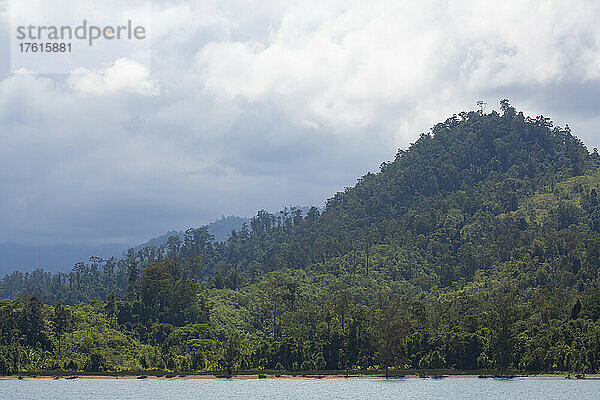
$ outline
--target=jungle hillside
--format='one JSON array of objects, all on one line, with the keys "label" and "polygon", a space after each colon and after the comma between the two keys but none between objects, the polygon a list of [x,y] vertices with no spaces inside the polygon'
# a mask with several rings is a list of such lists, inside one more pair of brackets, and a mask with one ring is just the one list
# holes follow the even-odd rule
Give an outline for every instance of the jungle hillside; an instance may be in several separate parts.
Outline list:
[{"label": "jungle hillside", "polygon": [[204,373],[343,371],[498,371],[503,374],[548,372],[593,373],[600,372],[600,157],[595,149],[591,152],[567,127],[556,127],[548,117],[527,117],[503,99],[499,112],[464,111],[437,124],[407,148],[399,150],[392,161],[382,163],[378,172],[361,176],[355,185],[331,196],[323,209],[285,208],[275,215],[263,210],[223,241],[215,240],[206,227],[190,228],[181,236],[171,236],[164,245],[131,249],[123,259],[92,257],[74,265],[70,273],[14,272],[1,278],[0,292],[0,374],[49,373],[125,373],[129,372]]}]

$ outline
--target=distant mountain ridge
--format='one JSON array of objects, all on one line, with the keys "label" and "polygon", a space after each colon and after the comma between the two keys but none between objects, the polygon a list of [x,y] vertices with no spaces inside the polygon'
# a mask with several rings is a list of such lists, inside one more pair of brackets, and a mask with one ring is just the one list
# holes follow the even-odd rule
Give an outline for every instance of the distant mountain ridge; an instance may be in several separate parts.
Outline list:
[{"label": "distant mountain ridge", "polygon": [[[214,236],[215,241],[220,242],[227,240],[233,230],[237,231],[241,229],[244,224],[249,224],[252,218],[247,218],[236,216],[220,216],[222,217],[206,225],[209,234]],[[153,246],[157,248],[167,243],[168,239],[173,236],[177,236],[182,239],[185,232],[181,231],[171,230],[166,233],[150,239],[143,243],[134,247],[136,251],[148,246]]]},{"label": "distant mountain ridge", "polygon": [[[171,230],[161,235],[152,238],[141,244],[135,245],[128,243],[117,243],[101,245],[73,244],[41,245],[35,245],[12,243],[0,243],[0,275],[10,273],[16,270],[23,272],[31,272],[40,268],[50,272],[68,272],[76,262],[86,261],[92,256],[100,257],[106,259],[111,257],[120,258],[126,254],[128,249],[133,247],[136,251],[147,246],[154,246],[158,248],[166,243],[170,236],[178,236],[183,239],[184,231]],[[249,225],[252,218],[231,215],[221,217],[206,225],[209,234],[213,235],[215,242],[225,242],[233,230],[238,231],[242,228],[244,224]],[[299,207],[305,214],[310,207]]]},{"label": "distant mountain ridge", "polygon": [[41,268],[51,272],[68,271],[71,269],[75,262],[88,259],[93,255],[105,258],[119,254],[127,248],[127,244],[121,243],[108,244],[104,245],[68,244],[46,245],[34,245],[10,243],[0,243],[0,273],[5,274],[17,270],[24,272],[30,272],[36,269]]},{"label": "distant mountain ridge", "polygon": [[[132,245],[127,243],[117,243],[102,245],[70,244],[44,245],[34,245],[11,243],[0,243],[0,274],[6,274],[16,270],[23,272],[30,272],[40,268],[50,272],[69,271],[77,261],[86,261],[92,256],[104,258],[116,257],[120,259]],[[216,241],[225,241],[233,229],[240,230],[243,224],[250,222],[250,218],[235,216],[222,217],[208,224],[208,231],[214,236]],[[183,231],[172,230],[162,235],[152,238],[140,245],[134,246],[135,250],[150,245],[158,247],[166,242],[170,236],[183,236]]]}]

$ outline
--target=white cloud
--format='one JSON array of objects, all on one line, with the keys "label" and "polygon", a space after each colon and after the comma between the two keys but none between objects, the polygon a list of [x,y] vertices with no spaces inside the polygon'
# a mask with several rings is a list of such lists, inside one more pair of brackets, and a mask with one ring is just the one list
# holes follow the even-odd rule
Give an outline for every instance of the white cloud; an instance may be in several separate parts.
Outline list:
[{"label": "white cloud", "polygon": [[79,92],[97,95],[103,95],[124,92],[135,93],[144,96],[155,96],[160,94],[156,84],[150,77],[150,73],[147,67],[134,61],[124,58],[116,60],[112,66],[100,71],[90,71],[84,68],[80,68],[72,72],[69,78],[68,82],[71,88]]},{"label": "white cloud", "polygon": [[393,104],[400,105],[410,103],[412,107],[428,101],[427,97],[445,92],[450,96],[474,95],[483,90],[515,86],[541,85],[575,79],[594,79],[598,73],[600,26],[594,22],[599,18],[600,5],[592,3],[567,5],[536,1],[520,2],[465,2],[425,1],[377,1],[368,3],[352,2],[342,7],[321,7],[321,3],[296,7],[288,11],[268,44],[252,41],[215,41],[204,46],[197,56],[197,62],[205,80],[206,88],[215,94],[252,102],[275,101],[295,119],[300,114],[306,119],[358,127],[395,121],[381,120],[381,111]]}]

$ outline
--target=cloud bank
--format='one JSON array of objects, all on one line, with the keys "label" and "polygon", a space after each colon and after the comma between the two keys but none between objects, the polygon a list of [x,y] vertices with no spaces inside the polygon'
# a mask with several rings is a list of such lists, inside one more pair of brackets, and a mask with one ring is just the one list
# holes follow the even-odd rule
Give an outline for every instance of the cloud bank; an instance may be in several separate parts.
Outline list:
[{"label": "cloud bank", "polygon": [[[181,1],[155,2],[152,28],[152,64],[144,66],[133,57],[117,59],[100,70],[75,69],[70,75],[37,76],[24,73],[9,74],[7,64],[0,69],[0,242],[45,243],[106,243],[137,240],[171,229],[199,225],[223,214],[251,215],[260,208],[275,209],[292,204],[317,204],[385,161],[437,122],[463,110],[473,109],[480,98],[490,103],[488,110],[505,97],[527,113],[548,115],[569,127],[591,147],[600,145],[596,132],[600,99],[600,3],[589,1],[566,4],[540,1],[470,2],[425,1],[321,2],[253,2],[229,0],[197,2]],[[0,50],[8,55],[7,13],[0,13]]]}]

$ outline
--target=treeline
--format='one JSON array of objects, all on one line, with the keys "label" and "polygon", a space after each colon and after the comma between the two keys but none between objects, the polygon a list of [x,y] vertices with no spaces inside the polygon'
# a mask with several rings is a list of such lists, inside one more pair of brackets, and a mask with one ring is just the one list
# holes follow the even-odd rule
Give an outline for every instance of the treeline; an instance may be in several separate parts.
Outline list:
[{"label": "treeline", "polygon": [[519,274],[507,274],[515,265],[506,265],[494,276],[477,275],[473,281],[456,290],[440,289],[424,292],[401,282],[388,282],[376,271],[371,277],[327,274],[308,274],[299,270],[285,270],[266,275],[261,281],[242,290],[202,289],[173,270],[176,266],[168,260],[154,264],[142,273],[140,284],[131,298],[117,298],[75,306],[45,305],[32,296],[0,302],[0,374],[51,371],[94,372],[153,371],[190,372],[220,371],[225,372],[278,370],[283,371],[418,369],[470,370],[487,369],[544,372],[558,371],[584,373],[597,372],[600,368],[600,297],[597,290],[547,290],[522,284]]},{"label": "treeline", "polygon": [[[92,258],[89,262],[77,264],[69,274],[15,273],[2,279],[1,294],[8,299],[2,304],[6,333],[3,345],[5,372],[30,369],[134,370],[138,369],[205,370],[285,369],[290,370],[412,368],[491,369],[538,371],[598,371],[600,231],[600,156],[588,150],[567,128],[556,127],[545,117],[529,118],[502,101],[502,113],[462,113],[437,125],[375,174],[366,174],[355,186],[333,196],[322,213],[317,210],[286,209],[275,215],[263,211],[223,242],[216,242],[205,227],[189,229],[182,238],[173,235],[164,245],[132,250],[121,260]],[[70,314],[68,329],[56,333],[55,304]],[[37,339],[30,339],[31,302],[39,311]]]}]

